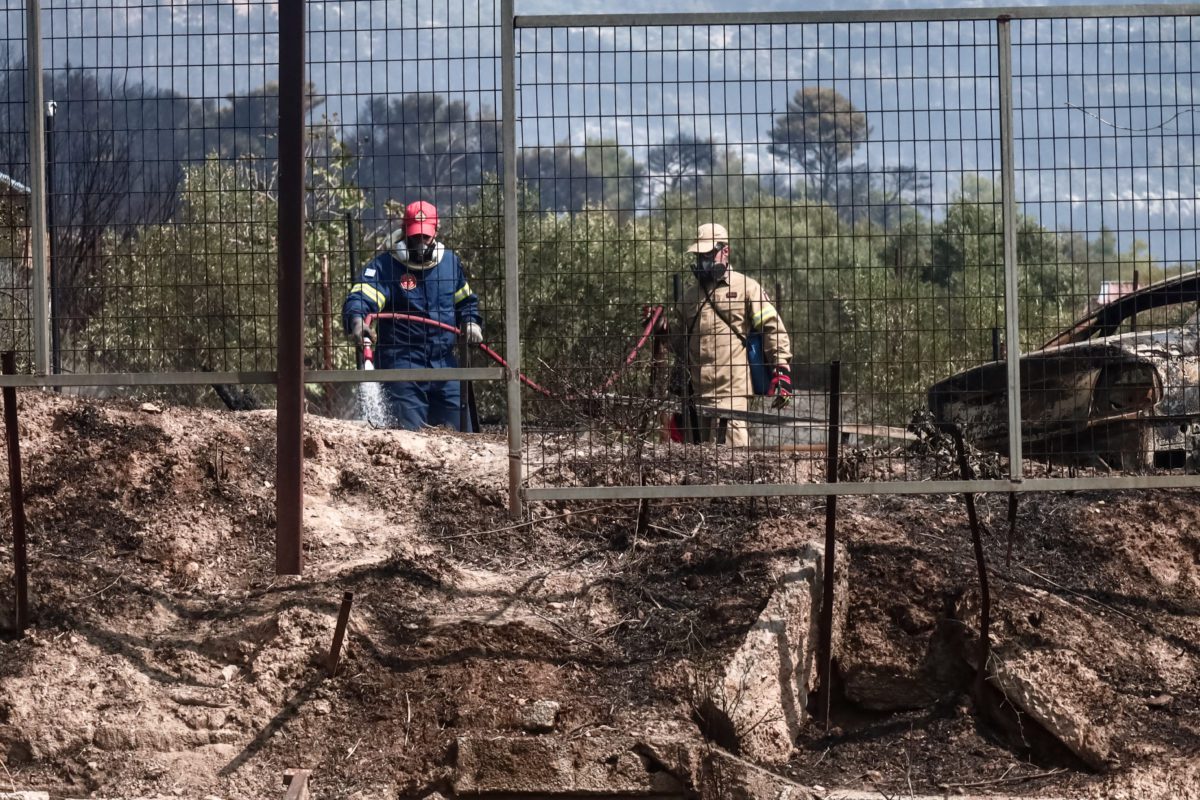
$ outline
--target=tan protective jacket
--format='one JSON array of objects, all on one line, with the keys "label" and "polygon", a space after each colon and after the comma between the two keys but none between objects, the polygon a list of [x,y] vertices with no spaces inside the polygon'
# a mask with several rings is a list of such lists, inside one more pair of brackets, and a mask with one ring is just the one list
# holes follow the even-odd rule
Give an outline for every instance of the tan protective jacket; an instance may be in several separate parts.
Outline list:
[{"label": "tan protective jacket", "polygon": [[685,292],[669,328],[673,350],[688,365],[696,400],[702,404],[733,410],[746,410],[753,392],[747,350],[741,339],[721,317],[725,317],[745,339],[756,330],[763,333],[766,365],[790,364],[792,356],[789,338],[781,318],[767,294],[757,281],[733,270],[727,270],[725,277],[710,289],[711,305],[706,298],[706,290],[699,282],[693,283]]}]

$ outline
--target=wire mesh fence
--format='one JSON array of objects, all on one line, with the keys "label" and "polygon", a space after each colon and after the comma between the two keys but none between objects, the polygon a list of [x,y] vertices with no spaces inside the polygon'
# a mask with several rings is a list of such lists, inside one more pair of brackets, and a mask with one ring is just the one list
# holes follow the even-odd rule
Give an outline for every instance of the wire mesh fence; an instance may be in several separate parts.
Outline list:
[{"label": "wire mesh fence", "polygon": [[[360,316],[373,340],[373,366],[382,369],[484,367],[496,364],[466,337],[466,326],[476,324],[488,349],[503,348],[503,237],[501,223],[499,10],[495,2],[430,2],[406,6],[398,16],[395,4],[379,0],[349,5],[321,4],[310,7],[309,79],[311,84],[308,254],[314,265],[308,327],[323,337],[312,366],[323,370],[356,369],[362,358],[341,334]],[[466,430],[502,421],[501,392],[482,383],[476,403],[470,402],[475,386],[456,381],[390,382],[358,392],[357,412],[353,397],[331,385],[322,386],[331,413],[365,413],[377,425],[443,424]],[[428,255],[407,236],[436,234],[438,245]],[[420,202],[419,221],[405,210]]]},{"label": "wire mesh fence", "polygon": [[152,3],[86,6],[53,0],[42,5],[43,76],[52,372],[67,374],[235,371],[271,371],[275,363],[276,212],[278,102],[271,90],[279,34],[268,3],[206,4],[181,8]]},{"label": "wire mesh fence", "polygon": [[[1195,121],[1198,16],[1172,11],[1041,10],[998,20],[980,12],[634,16],[505,18],[504,4],[440,0],[407,5],[401,16],[386,1],[306,5],[305,222],[299,231],[279,227],[280,17],[275,3],[130,4],[100,8],[53,0],[42,5],[44,159],[30,158],[26,2],[6,4],[0,121],[0,314],[7,343],[33,372],[39,317],[49,323],[50,372],[151,384],[189,373],[264,384],[249,403],[271,404],[279,343],[277,307],[280,240],[304,244],[304,354],[309,412],[363,417],[372,398],[382,401],[374,424],[494,429],[520,422],[522,467],[531,498],[591,487],[626,487],[632,494],[704,486],[815,492],[835,478],[858,490],[907,491],[960,477],[951,433],[965,434],[973,477],[993,482],[1155,476],[1191,481],[1199,399]],[[48,308],[35,299],[34,170],[47,182]],[[507,420],[498,364],[520,347],[523,386],[520,420]],[[836,362],[840,424],[829,428]],[[176,398],[216,402],[213,393],[176,390]],[[506,277],[506,258],[520,268],[517,285]],[[841,455],[835,474],[827,462],[831,442]],[[503,119],[506,79],[515,113]],[[342,387],[381,383],[376,395]],[[365,357],[388,374],[367,376]]]},{"label": "wire mesh fence", "polygon": [[1027,475],[1056,474],[1067,468],[1092,473],[1194,471],[1192,452],[1198,411],[1198,285],[1191,276],[1198,266],[1195,111],[1200,63],[1200,20],[1193,16],[1137,16],[1021,21],[1013,27],[1014,89],[1018,149],[1015,158],[1020,201],[1022,344],[1025,351],[1022,393]]},{"label": "wire mesh fence", "polygon": [[[3,8],[3,29],[4,55],[0,73],[3,89],[0,99],[0,321],[0,348],[26,355],[30,350],[29,333],[32,314],[32,301],[28,279],[32,266],[32,241],[29,234],[31,189],[27,178],[28,158],[25,149],[27,135],[24,98],[27,75],[24,67],[24,3],[6,2]],[[28,368],[28,358],[23,358],[20,367]]]},{"label": "wire mesh fence", "polygon": [[[522,320],[528,367],[557,382],[556,397],[531,408],[524,421],[531,434],[530,467],[558,482],[558,460],[610,471],[624,483],[645,481],[645,448],[673,463],[670,481],[721,482],[724,473],[747,481],[754,469],[771,482],[807,482],[824,475],[830,363],[842,364],[842,435],[860,456],[848,466],[856,479],[931,477],[924,464],[913,460],[911,423],[926,407],[926,390],[938,378],[993,356],[993,330],[1003,328],[1004,310],[996,24],[984,21],[720,25],[696,24],[531,28],[520,30],[520,161],[526,191],[521,241],[524,304],[538,311]],[[609,385],[603,375],[620,364],[658,304],[663,308],[644,354]],[[593,416],[578,417],[579,397],[592,395]]]},{"label": "wire mesh fence", "polygon": [[[1054,18],[1048,11],[1028,20],[939,19],[937,15],[845,21],[734,23],[710,15],[610,16],[586,22],[559,17],[519,19],[520,157],[525,188],[521,249],[525,286],[547,294],[536,319],[522,319],[525,351],[564,386],[526,415],[528,468],[548,486],[621,484],[680,483],[800,483],[838,479],[861,483],[959,478],[952,433],[964,433],[975,479],[1076,479],[1192,473],[1197,404],[1195,162],[1192,117],[1197,49],[1195,16]],[[655,302],[664,306],[650,345],[615,385],[602,380],[608,366],[619,364]],[[829,432],[829,376],[834,361],[841,367],[840,428]],[[841,464],[833,476],[825,459],[830,435],[840,438]],[[785,410],[776,396],[789,379],[792,396]],[[561,497],[571,492],[533,489],[534,496]]]}]

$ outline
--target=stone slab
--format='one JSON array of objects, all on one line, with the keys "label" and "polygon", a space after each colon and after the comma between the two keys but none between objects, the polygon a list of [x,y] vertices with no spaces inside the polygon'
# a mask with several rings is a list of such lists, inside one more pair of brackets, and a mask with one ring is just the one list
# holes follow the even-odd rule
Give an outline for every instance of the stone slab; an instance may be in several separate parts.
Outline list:
[{"label": "stone slab", "polygon": [[[779,764],[788,761],[806,714],[807,695],[816,689],[818,675],[819,611],[823,598],[824,543],[812,541],[805,543],[797,560],[779,564],[775,570],[777,585],[762,612],[720,674],[706,690],[702,710],[713,729],[729,731],[725,744],[760,763]],[[837,654],[846,620],[849,562],[845,549],[839,544],[837,555],[837,577],[835,586],[833,649]]]},{"label": "stone slab", "polygon": [[1110,769],[1113,753],[1113,737],[1121,706],[1116,695],[1093,670],[1082,664],[1073,651],[1053,648],[1026,650],[999,648],[992,655],[989,672],[993,683],[1015,706],[1031,717],[1090,767],[1099,771]]},{"label": "stone slab", "polygon": [[459,737],[458,742],[457,763],[454,781],[455,794],[465,795],[497,793],[548,795],[569,794],[580,796],[655,796],[680,793],[682,787],[675,778],[638,752],[636,739],[619,735],[567,738],[552,736],[520,737]]}]

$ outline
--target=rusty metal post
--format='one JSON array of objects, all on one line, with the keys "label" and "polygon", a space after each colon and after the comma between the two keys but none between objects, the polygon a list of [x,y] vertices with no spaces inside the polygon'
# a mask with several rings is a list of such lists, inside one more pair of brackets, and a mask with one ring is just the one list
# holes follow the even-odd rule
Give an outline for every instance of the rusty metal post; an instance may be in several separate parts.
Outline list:
[{"label": "rusty metal post", "polygon": [[344,593],[335,629],[333,640],[327,664],[329,677],[334,677],[339,663],[342,646],[350,614],[353,598],[353,593],[348,591]]},{"label": "rusty metal post", "polygon": [[304,283],[305,155],[304,151],[305,79],[305,0],[281,0],[279,4],[279,84],[278,323],[277,390],[276,574],[300,574],[303,566],[302,539],[303,507],[303,383]]},{"label": "rusty metal post", "polygon": [[[348,211],[345,216],[346,226],[348,282],[352,284],[358,276],[359,266],[358,262],[357,241],[355,233],[353,217]],[[356,359],[356,368],[362,371],[364,364],[362,347],[355,347]]]},{"label": "rusty metal post", "polygon": [[[991,609],[990,588],[979,520],[973,492],[965,492],[964,499],[967,510],[980,588],[980,627],[977,654],[978,666],[973,687],[976,702],[982,702],[984,685],[990,654],[990,623]],[[961,477],[965,480],[973,480],[975,476],[967,457],[964,437],[958,427],[954,426],[951,431],[954,440]],[[1015,515],[1015,506],[1012,511]]]},{"label": "rusty metal post", "polygon": [[[826,730],[830,728],[831,707],[832,645],[836,535],[836,517],[837,495],[828,495],[826,503],[826,519],[824,563],[822,577],[822,602],[819,621],[818,668],[819,676],[819,711]],[[840,446],[840,393],[841,371],[840,361],[836,360],[830,364],[830,376],[827,441],[827,483],[837,483]]]},{"label": "rusty metal post", "polygon": [[[13,533],[13,551],[15,586],[14,628],[17,636],[22,636],[28,622],[28,589],[25,512],[22,482],[17,401],[15,387],[7,386],[2,389],[8,455]],[[15,351],[7,351],[2,356],[3,375],[12,375],[16,373]]]},{"label": "rusty metal post", "polygon": [[1017,534],[1018,497],[1016,493],[1009,493],[1008,500],[1008,536],[1005,566],[1006,570],[1011,568],[1011,562],[1013,547]]},{"label": "rusty metal post", "polygon": [[[322,304],[322,323],[323,369],[331,371],[334,367],[334,359],[332,321],[332,301],[330,280],[329,259],[327,254],[322,257],[322,292],[321,296]],[[327,383],[323,386],[327,416],[333,417],[335,412],[333,391],[334,384]]]}]

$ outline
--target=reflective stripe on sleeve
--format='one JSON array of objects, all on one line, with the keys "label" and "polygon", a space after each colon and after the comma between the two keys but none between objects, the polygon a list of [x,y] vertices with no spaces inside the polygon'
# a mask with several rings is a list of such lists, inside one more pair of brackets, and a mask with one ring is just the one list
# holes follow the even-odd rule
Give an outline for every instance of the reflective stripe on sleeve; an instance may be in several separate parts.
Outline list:
[{"label": "reflective stripe on sleeve", "polygon": [[453,299],[454,304],[457,304],[467,299],[471,294],[471,290],[468,283],[464,283],[462,287],[454,294]]},{"label": "reflective stripe on sleeve", "polygon": [[374,287],[363,283],[359,283],[350,287],[350,294],[359,293],[363,294],[368,299],[375,303],[379,310],[382,310],[386,301],[385,295],[380,291]]},{"label": "reflective stripe on sleeve", "polygon": [[772,303],[765,303],[761,310],[752,317],[751,328],[756,329],[760,327],[767,321],[777,316],[777,312]]}]

